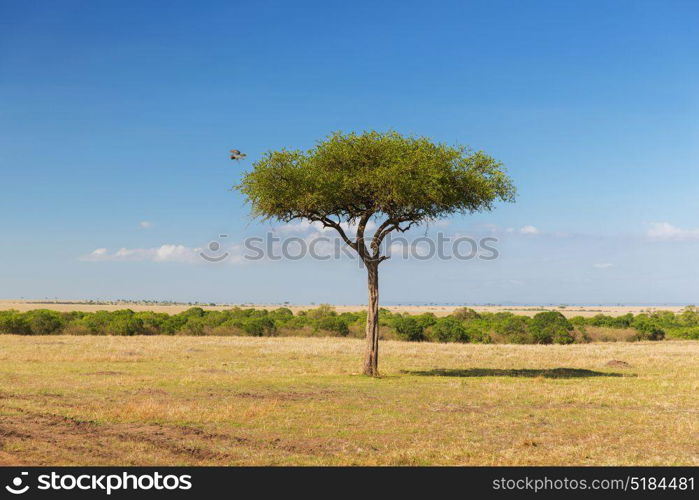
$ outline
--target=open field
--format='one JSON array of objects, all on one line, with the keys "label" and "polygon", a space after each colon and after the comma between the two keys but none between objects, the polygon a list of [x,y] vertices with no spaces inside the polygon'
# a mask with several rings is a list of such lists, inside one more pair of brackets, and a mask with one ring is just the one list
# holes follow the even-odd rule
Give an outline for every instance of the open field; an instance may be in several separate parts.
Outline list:
[{"label": "open field", "polygon": [[348,338],[29,336],[0,335],[0,464],[52,465],[283,464],[664,465],[676,464],[699,465],[699,341],[680,341],[566,345],[500,345],[382,342],[380,366],[384,377],[374,380],[358,375],[364,341]]},{"label": "open field", "polygon": [[[105,304],[75,303],[40,301],[0,300],[0,311],[14,309],[22,312],[37,309],[48,309],[62,312],[79,311],[92,312],[101,310],[112,311],[127,308],[136,311],[149,311],[176,314],[186,310],[192,306],[184,304],[172,305],[164,305],[133,303]],[[532,316],[544,310],[557,310],[567,317],[580,316],[589,317],[599,314],[619,316],[629,313],[637,314],[649,310],[664,310],[679,313],[684,306],[569,306],[562,308],[555,306],[468,306],[479,312],[510,312],[522,315]],[[433,313],[437,316],[447,316],[460,306],[411,306],[407,305],[395,306],[382,306],[381,307],[397,313],[421,314],[427,312]],[[295,313],[311,309],[317,306],[311,305],[253,304],[237,304],[246,308],[274,309],[280,307],[287,307]],[[339,313],[366,310],[366,305],[334,305],[335,310]],[[211,306],[196,305],[206,310],[225,310],[235,306],[235,304]]]}]

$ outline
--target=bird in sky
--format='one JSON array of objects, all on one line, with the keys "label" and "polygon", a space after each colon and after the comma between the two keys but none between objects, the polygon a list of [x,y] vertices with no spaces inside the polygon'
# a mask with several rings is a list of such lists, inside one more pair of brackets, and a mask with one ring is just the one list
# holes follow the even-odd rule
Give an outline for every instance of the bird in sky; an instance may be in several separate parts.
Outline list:
[{"label": "bird in sky", "polygon": [[241,153],[241,151],[236,149],[232,149],[231,151],[230,149],[230,159],[233,160],[240,160],[246,157],[247,156],[245,153]]}]

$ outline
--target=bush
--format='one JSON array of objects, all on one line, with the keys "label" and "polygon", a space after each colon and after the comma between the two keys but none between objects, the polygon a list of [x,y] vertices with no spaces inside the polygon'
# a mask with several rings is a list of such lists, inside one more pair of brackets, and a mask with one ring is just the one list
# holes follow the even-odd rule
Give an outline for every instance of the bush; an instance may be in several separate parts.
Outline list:
[{"label": "bush", "polygon": [[270,315],[276,320],[288,320],[293,318],[293,313],[290,309],[283,307],[271,311]]},{"label": "bush", "polygon": [[481,318],[481,315],[473,309],[467,307],[463,307],[455,310],[451,315],[451,316],[460,321],[471,321],[476,320]]},{"label": "bush", "polygon": [[392,321],[392,325],[399,337],[404,340],[411,341],[421,341],[426,340],[424,328],[416,318],[408,316],[404,317],[400,316],[396,316]]},{"label": "bush", "polygon": [[591,323],[588,323],[585,317],[581,316],[574,316],[576,317],[569,318],[569,322],[575,327],[582,327]]},{"label": "bush", "polygon": [[330,316],[319,319],[316,324],[317,329],[333,332],[338,334],[341,336],[347,336],[349,333],[349,329],[348,325],[342,318],[335,316]]},{"label": "bush", "polygon": [[699,327],[688,327],[684,328],[677,328],[668,330],[668,335],[673,337],[691,340],[699,340]]},{"label": "bush", "polygon": [[467,334],[470,340],[470,342],[488,344],[493,342],[491,336],[484,327],[479,325],[467,324],[466,329]]},{"label": "bush", "polygon": [[[28,335],[68,334],[73,335],[236,335],[271,336],[281,331],[293,335],[345,335],[361,336],[367,311],[337,313],[332,307],[325,305],[312,310],[295,313],[284,307],[273,310],[235,307],[224,311],[206,311],[199,307],[193,307],[174,315],[147,311],[136,313],[129,309],[109,311],[63,313],[42,309],[21,313],[15,310],[0,311],[0,333]],[[380,320],[382,335],[412,341],[431,340],[443,342],[469,342],[488,343],[493,341],[492,334],[496,334],[495,340],[521,344],[532,343],[557,343],[564,344],[594,340],[661,340],[666,336],[699,340],[699,310],[692,305],[677,314],[667,311],[647,311],[641,314],[616,317],[600,315],[590,318],[578,316],[567,320],[559,311],[542,312],[531,318],[506,312],[480,314],[468,308],[459,308],[450,316],[438,318],[432,313],[413,315],[392,313],[382,309]]]},{"label": "bush", "polygon": [[171,328],[171,316],[165,313],[157,313],[148,311],[136,313],[135,317],[141,320],[144,330],[144,334],[151,335],[165,334],[173,335],[175,330]]},{"label": "bush", "polygon": [[533,343],[533,340],[528,331],[528,327],[529,317],[511,315],[500,321],[499,321],[495,328],[495,332],[505,337],[508,342],[516,344],[526,344]]},{"label": "bush", "polygon": [[468,334],[462,322],[452,317],[438,318],[431,331],[431,336],[440,342],[468,342],[469,338]]},{"label": "bush", "polygon": [[20,313],[14,310],[10,310],[8,311],[0,311],[0,332],[3,333],[10,334],[27,335],[31,334],[31,328],[26,318]]},{"label": "bush", "polygon": [[63,328],[65,323],[63,316],[59,312],[43,309],[26,312],[25,317],[27,322],[28,322],[32,335],[49,335],[60,332]]},{"label": "bush", "polygon": [[333,316],[337,315],[335,308],[327,304],[321,304],[320,306],[307,312],[307,316],[311,319],[320,319],[326,317]]},{"label": "bush", "polygon": [[586,325],[574,325],[574,333],[578,335],[576,335],[577,340],[581,343],[587,343],[592,342],[592,339],[585,326]]},{"label": "bush", "polygon": [[131,316],[123,316],[115,318],[108,324],[107,331],[108,335],[126,336],[141,335],[147,334],[147,330],[145,328],[141,319]]},{"label": "bush", "polygon": [[436,324],[437,320],[436,316],[432,313],[424,313],[420,315],[413,316],[420,326],[424,329],[426,329]]},{"label": "bush", "polygon": [[93,313],[87,314],[75,322],[77,326],[85,329],[93,335],[103,335],[107,334],[107,327],[111,320],[113,313],[106,311],[98,311]]},{"label": "bush", "polygon": [[685,307],[679,315],[678,321],[681,326],[693,327],[694,326],[699,326],[699,309],[695,306],[692,305]]},{"label": "bush", "polygon": [[564,315],[556,311],[549,311],[536,314],[532,319],[529,325],[529,331],[536,344],[549,344],[553,343],[560,344],[568,344],[573,343],[575,339],[572,333],[574,329],[573,325],[566,319]]},{"label": "bush", "polygon": [[202,317],[207,313],[200,307],[192,307],[180,313],[182,316],[189,317]]},{"label": "bush", "polygon": [[276,335],[276,326],[274,320],[264,317],[258,317],[256,318],[249,318],[242,323],[242,328],[248,335],[255,336],[272,336]]},{"label": "bush", "polygon": [[638,332],[637,336],[637,340],[662,340],[665,336],[665,331],[661,328],[659,319],[646,313],[642,313],[635,316],[632,325]]},{"label": "bush", "polygon": [[207,326],[205,321],[203,317],[191,316],[182,327],[178,329],[177,333],[181,335],[202,336],[206,335],[206,330]]}]

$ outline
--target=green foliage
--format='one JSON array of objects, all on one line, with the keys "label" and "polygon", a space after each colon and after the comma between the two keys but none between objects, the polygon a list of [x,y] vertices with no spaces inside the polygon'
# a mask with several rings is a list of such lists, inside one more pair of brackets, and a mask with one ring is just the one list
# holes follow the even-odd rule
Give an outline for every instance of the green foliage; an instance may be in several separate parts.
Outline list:
[{"label": "green foliage", "polygon": [[252,336],[274,336],[276,333],[276,326],[273,319],[266,317],[251,317],[242,323],[242,329],[248,334]]},{"label": "green foliage", "polygon": [[667,323],[668,318],[661,315],[655,315],[646,313],[642,313],[635,316],[631,325],[638,331],[637,338],[639,340],[662,340],[665,336],[665,332],[662,327],[662,323]]},{"label": "green foliage", "polygon": [[134,317],[140,320],[145,333],[151,335],[164,334],[169,335],[173,335],[178,328],[175,324],[174,317],[164,313],[159,313],[148,311],[135,313]]},{"label": "green foliage", "polygon": [[680,327],[672,329],[667,332],[669,336],[676,338],[692,340],[699,340],[699,327]]},{"label": "green foliage", "polygon": [[493,342],[493,339],[484,326],[480,325],[466,323],[465,329],[468,337],[472,343],[479,343],[488,344]]},{"label": "green foliage", "polygon": [[437,317],[432,313],[424,313],[419,315],[413,316],[421,327],[424,329],[426,329],[434,325],[437,321]]},{"label": "green foliage", "polygon": [[407,316],[397,316],[393,318],[392,325],[400,339],[411,341],[421,341],[426,340],[424,329],[424,327],[415,317]]},{"label": "green foliage", "polygon": [[440,342],[468,342],[469,338],[468,333],[462,322],[455,318],[451,317],[446,317],[442,318],[439,318],[431,329],[431,336],[436,340]]},{"label": "green foliage", "polygon": [[346,320],[337,316],[327,316],[319,319],[316,323],[316,329],[323,330],[336,333],[341,336],[347,336],[349,333],[349,328]]},{"label": "green foliage", "polygon": [[293,150],[270,151],[254,164],[252,171],[245,174],[238,188],[248,199],[255,215],[287,221],[299,218],[318,220],[327,217],[339,217],[345,220],[354,220],[366,214],[386,214],[390,219],[419,222],[456,213],[467,213],[492,209],[495,200],[513,201],[516,192],[501,163],[481,151],[475,152],[463,146],[449,146],[421,137],[408,137],[392,131],[383,133],[370,130],[362,134],[335,132],[307,151]]},{"label": "green foliage", "polygon": [[323,304],[313,309],[308,311],[306,315],[309,319],[315,320],[328,317],[336,316],[337,314],[335,308],[327,304]]},{"label": "green foliage", "polygon": [[461,321],[472,321],[480,319],[481,315],[474,310],[470,308],[466,307],[461,307],[463,308],[459,308],[452,312],[451,316]]},{"label": "green foliage", "polygon": [[633,314],[629,313],[625,315],[615,317],[602,314],[598,314],[591,318],[587,319],[586,324],[593,326],[616,328],[626,328],[630,327],[634,318]]},{"label": "green foliage", "polygon": [[506,313],[510,315],[502,318],[499,318],[495,326],[495,331],[506,339],[509,343],[520,344],[526,344],[533,343],[532,338],[529,334],[528,327],[529,318],[524,316],[517,316]]},{"label": "green foliage", "polygon": [[679,314],[678,321],[679,324],[684,327],[692,327],[699,326],[699,309],[695,306],[691,305],[684,308],[682,312]]},{"label": "green foliage", "polygon": [[31,328],[26,316],[14,310],[7,311],[0,311],[0,332],[3,333],[10,334],[27,335],[31,334]]},{"label": "green foliage", "polygon": [[202,317],[204,316],[206,312],[200,307],[192,307],[181,313],[179,313],[183,316],[188,317]]},{"label": "green foliage", "polygon": [[276,320],[284,321],[293,318],[293,313],[290,309],[282,307],[283,308],[278,308],[270,312],[270,317]]},{"label": "green foliage", "polygon": [[[0,333],[27,335],[81,334],[102,335],[242,335],[263,336],[286,335],[332,335],[336,336],[361,335],[366,317],[366,311],[338,313],[333,307],[325,305],[315,309],[293,313],[289,308],[279,308],[271,311],[251,308],[208,311],[197,307],[172,315],[147,311],[137,312],[130,310],[61,313],[43,309],[23,313],[13,310],[0,312]],[[398,314],[383,310],[380,322],[384,336],[412,341],[426,341],[488,343],[495,341],[522,344],[587,342],[590,338],[587,329],[598,325],[603,328],[627,330],[632,327],[637,332],[632,340],[661,340],[666,337],[689,339],[699,339],[696,308],[690,307],[677,314],[667,311],[650,311],[635,315],[626,315],[616,318],[600,315],[591,318],[575,317],[568,320],[561,313],[554,311],[541,312],[530,318],[509,312],[487,313],[473,313],[467,308],[458,309],[450,316],[438,318],[431,312],[418,315]]]},{"label": "green foliage", "polygon": [[574,316],[576,317],[569,318],[569,322],[575,327],[579,327],[584,326],[588,324],[585,317],[581,316]]},{"label": "green foliage", "polygon": [[37,335],[48,335],[58,333],[64,326],[65,322],[63,317],[59,312],[43,309],[26,312],[25,316],[30,328],[32,334]]},{"label": "green foliage", "polygon": [[566,319],[564,315],[556,311],[549,311],[539,313],[534,316],[529,324],[529,331],[536,343],[543,344],[549,344],[553,343],[560,344],[569,344],[574,342],[574,337],[572,333],[574,329],[573,325]]}]

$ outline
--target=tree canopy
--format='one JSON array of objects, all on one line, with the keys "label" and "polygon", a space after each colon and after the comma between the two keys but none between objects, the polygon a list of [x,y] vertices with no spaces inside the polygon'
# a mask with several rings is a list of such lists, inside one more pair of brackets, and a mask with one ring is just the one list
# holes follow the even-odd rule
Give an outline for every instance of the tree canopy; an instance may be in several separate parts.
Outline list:
[{"label": "tree canopy", "polygon": [[253,170],[245,174],[238,188],[250,200],[254,215],[286,222],[302,218],[332,226],[341,221],[356,222],[368,218],[385,216],[387,223],[381,230],[404,229],[408,226],[454,214],[491,210],[495,201],[514,201],[515,189],[500,162],[481,151],[474,151],[464,146],[451,146],[422,137],[404,136],[395,131],[383,132],[370,131],[362,133],[333,133],[308,151],[292,150],[269,151],[253,165]]}]

